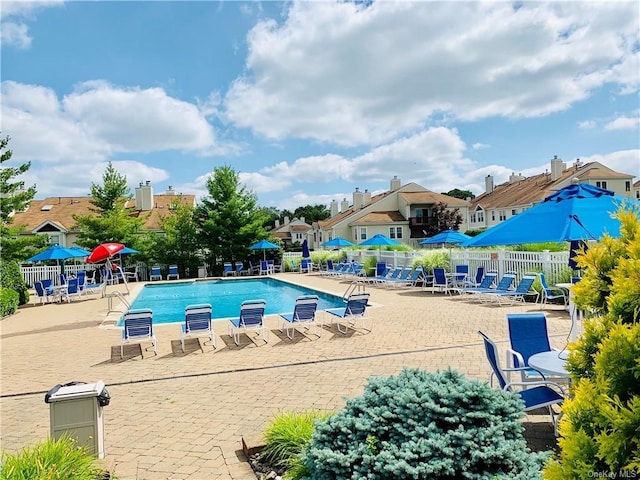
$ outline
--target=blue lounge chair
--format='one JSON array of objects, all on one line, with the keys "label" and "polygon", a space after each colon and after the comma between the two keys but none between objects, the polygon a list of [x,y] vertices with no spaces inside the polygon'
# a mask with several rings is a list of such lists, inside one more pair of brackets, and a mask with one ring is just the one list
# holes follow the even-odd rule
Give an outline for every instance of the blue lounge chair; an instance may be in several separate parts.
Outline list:
[{"label": "blue lounge chair", "polygon": [[283,325],[280,331],[286,331],[288,339],[293,339],[295,335],[296,323],[308,330],[314,326],[314,333],[319,339],[320,335],[317,328],[318,324],[316,318],[316,312],[319,299],[317,295],[305,295],[297,298],[293,312],[279,315],[283,318]]},{"label": "blue lounge chair", "polygon": [[482,288],[466,289],[466,293],[476,294],[481,301],[483,300],[482,295],[496,293],[505,292],[509,292],[511,288],[516,276],[515,272],[506,272],[500,280],[498,284],[495,288],[490,288],[484,289]]},{"label": "blue lounge chair", "polygon": [[387,287],[392,287],[405,285],[413,269],[410,267],[405,267],[396,278],[392,278],[383,282],[383,285]]},{"label": "blue lounge chair", "polygon": [[243,262],[237,261],[239,262],[235,262],[235,274],[239,276],[242,275],[246,275],[250,274],[250,270],[244,268],[244,266]]},{"label": "blue lounge chair", "polygon": [[230,262],[224,262],[223,265],[223,276],[234,276],[235,274],[234,268],[232,263]]},{"label": "blue lounge chair", "polygon": [[159,280],[163,280],[163,279],[160,266],[155,266],[151,267],[150,277],[150,281]]},{"label": "blue lounge chair", "polygon": [[[326,312],[334,316],[336,321],[337,330],[341,333],[346,334],[349,327],[356,329],[357,322],[361,322],[364,330],[371,332],[371,327],[370,320],[366,315],[366,309],[370,294],[368,293],[360,293],[350,295],[347,301],[347,306],[339,308],[327,309]],[[344,330],[340,327],[344,325]]]},{"label": "blue lounge chair", "polygon": [[235,344],[239,346],[239,337],[242,332],[254,331],[262,335],[262,338],[265,343],[268,343],[268,332],[264,324],[264,315],[266,304],[265,300],[250,300],[242,302],[239,317],[230,319],[229,335],[233,337]]},{"label": "blue lounge chair", "polygon": [[545,380],[534,382],[508,382],[504,372],[517,371],[522,370],[519,368],[508,368],[503,370],[500,366],[497,346],[484,333],[479,331],[479,333],[483,340],[486,356],[491,366],[492,371],[490,384],[493,384],[493,378],[496,378],[500,387],[504,391],[514,391],[512,386],[526,386],[525,390],[516,391],[522,399],[525,405],[524,410],[526,412],[540,408],[547,407],[549,410],[554,428],[554,432],[557,436],[557,418],[553,405],[561,405],[564,399],[565,393],[562,387],[556,383],[550,382]]},{"label": "blue lounge chair", "polygon": [[488,292],[483,295],[489,300],[495,300],[501,304],[503,299],[508,300],[512,305],[517,301],[525,302],[527,296],[535,297],[535,302],[537,302],[538,296],[538,292],[532,289],[533,284],[536,278],[536,274],[525,274],[514,290],[510,291],[502,291]]},{"label": "blue lounge chair", "polygon": [[496,280],[498,275],[497,271],[490,270],[483,277],[480,283],[476,286],[467,287],[459,288],[458,292],[462,294],[475,292],[478,291],[484,291],[489,290]]},{"label": "blue lounge chair", "polygon": [[179,279],[179,273],[178,266],[176,265],[171,265],[168,267],[167,280],[175,279]]},{"label": "blue lounge chair", "polygon": [[[54,290],[52,286],[50,286],[47,288],[43,287],[43,285],[41,281],[34,282],[34,287],[36,291],[37,296],[37,300],[39,300],[41,304],[44,304],[52,301],[54,296]],[[36,303],[34,300],[34,305]]]},{"label": "blue lounge chair", "polygon": [[[152,310],[147,309],[128,310],[124,315],[124,324],[121,341],[121,358],[123,358],[123,348],[125,344],[132,343],[142,344],[144,342],[150,342],[156,356],[157,354],[157,341],[153,331]],[[140,345],[141,351],[141,355],[143,355],[142,345]]]},{"label": "blue lounge chair", "polygon": [[209,304],[196,304],[185,307],[185,321],[181,326],[181,333],[180,337],[182,352],[185,352],[184,340],[189,337],[194,338],[201,337],[205,337],[209,338],[214,349],[216,349],[216,341],[215,334],[212,328],[212,306]]}]

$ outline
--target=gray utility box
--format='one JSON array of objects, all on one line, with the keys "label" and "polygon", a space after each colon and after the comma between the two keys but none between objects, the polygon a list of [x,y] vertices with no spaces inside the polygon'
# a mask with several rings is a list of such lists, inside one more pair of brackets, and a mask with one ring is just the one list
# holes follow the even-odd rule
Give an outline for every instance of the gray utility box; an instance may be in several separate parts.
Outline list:
[{"label": "gray utility box", "polygon": [[207,267],[205,266],[199,266],[198,269],[198,278],[206,278],[207,276]]},{"label": "gray utility box", "polygon": [[106,403],[102,399],[107,392],[103,380],[96,383],[82,383],[57,387],[51,390],[45,401],[50,404],[50,433],[52,438],[57,439],[64,435],[68,436],[77,440],[78,444],[86,448],[87,452],[100,458],[104,458],[104,430],[103,407]]}]

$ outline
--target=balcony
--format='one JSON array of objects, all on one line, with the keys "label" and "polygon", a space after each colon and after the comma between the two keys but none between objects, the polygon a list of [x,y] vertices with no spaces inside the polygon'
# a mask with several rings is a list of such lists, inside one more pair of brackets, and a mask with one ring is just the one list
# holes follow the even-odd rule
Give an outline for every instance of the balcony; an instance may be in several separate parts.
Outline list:
[{"label": "balcony", "polygon": [[419,228],[427,226],[437,225],[437,219],[433,217],[409,217],[409,226],[412,228]]}]

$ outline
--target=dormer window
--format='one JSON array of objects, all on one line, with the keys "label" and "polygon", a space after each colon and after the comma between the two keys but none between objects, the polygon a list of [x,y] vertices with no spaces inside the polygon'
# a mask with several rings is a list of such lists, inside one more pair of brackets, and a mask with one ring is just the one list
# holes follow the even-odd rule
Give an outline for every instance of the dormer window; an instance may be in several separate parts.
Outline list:
[{"label": "dormer window", "polygon": [[50,210],[54,207],[53,206],[52,204],[46,204],[48,205],[44,205],[41,207],[41,211],[52,211]]}]

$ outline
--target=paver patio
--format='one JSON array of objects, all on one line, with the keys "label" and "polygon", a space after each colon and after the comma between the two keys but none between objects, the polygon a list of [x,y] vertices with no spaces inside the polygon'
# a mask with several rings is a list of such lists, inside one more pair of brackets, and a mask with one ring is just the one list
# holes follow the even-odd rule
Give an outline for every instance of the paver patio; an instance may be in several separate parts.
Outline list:
[{"label": "paver patio", "polygon": [[[271,336],[267,345],[254,344],[244,335],[238,348],[227,335],[227,321],[216,322],[215,329],[219,336],[217,351],[206,344],[202,350],[197,339],[186,340],[186,353],[181,353],[178,324],[157,326],[158,356],[146,351],[143,359],[138,345],[125,346],[125,359],[120,359],[120,330],[111,326],[107,312],[107,299],[96,296],[69,303],[27,306],[1,321],[1,359],[0,437],[3,450],[14,451],[49,435],[49,406],[43,402],[44,392],[60,382],[104,380],[113,399],[105,409],[105,465],[123,479],[255,479],[241,449],[241,436],[259,434],[275,411],[314,408],[333,410],[344,406],[344,398],[360,394],[369,375],[394,375],[404,367],[416,367],[431,371],[452,367],[473,378],[488,379],[489,369],[477,331],[482,329],[504,349],[507,342],[505,313],[539,311],[539,305],[504,306],[473,304],[458,297],[448,297],[419,289],[394,289],[368,288],[374,307],[368,310],[374,322],[372,333],[341,335],[333,328],[323,327],[321,339],[299,335],[292,342],[279,332],[279,316],[266,317]],[[543,411],[527,415],[525,425],[530,445],[536,449],[551,448],[555,442],[549,416]],[[276,277],[342,296],[349,285],[338,280],[312,275],[285,273]],[[561,307],[545,306],[553,346],[564,347],[571,323]],[[133,283],[132,294],[143,285]]]}]

